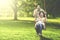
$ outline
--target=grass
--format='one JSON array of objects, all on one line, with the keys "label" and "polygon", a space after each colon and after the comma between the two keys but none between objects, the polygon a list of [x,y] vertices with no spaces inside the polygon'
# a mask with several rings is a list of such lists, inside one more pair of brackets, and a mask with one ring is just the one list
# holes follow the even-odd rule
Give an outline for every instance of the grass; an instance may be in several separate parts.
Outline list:
[{"label": "grass", "polygon": [[[19,18],[21,19],[16,21],[14,20],[0,20],[0,40],[39,40],[39,36],[37,36],[34,28],[34,24],[33,20],[35,19],[31,18]],[[60,40],[60,19],[55,20],[57,19],[48,19],[48,21],[46,25],[46,30],[43,30],[43,37],[41,37],[45,40]]]}]

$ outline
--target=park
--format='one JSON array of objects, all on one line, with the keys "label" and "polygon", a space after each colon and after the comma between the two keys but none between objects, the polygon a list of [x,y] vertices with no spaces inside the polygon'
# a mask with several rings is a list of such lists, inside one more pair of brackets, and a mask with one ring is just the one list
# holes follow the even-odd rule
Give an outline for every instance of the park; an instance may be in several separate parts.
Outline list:
[{"label": "park", "polygon": [[50,0],[51,1],[45,0],[0,0],[0,40],[40,40],[40,38],[41,37],[37,36],[34,25],[35,24],[34,21],[33,12],[35,5],[39,4],[39,6],[40,4],[42,8],[47,11],[47,19],[46,26],[46,30],[44,30],[42,31],[43,37],[42,39],[45,40],[60,40],[60,12],[59,7],[60,7],[58,3],[60,3],[59,1],[60,1],[60,0]]}]

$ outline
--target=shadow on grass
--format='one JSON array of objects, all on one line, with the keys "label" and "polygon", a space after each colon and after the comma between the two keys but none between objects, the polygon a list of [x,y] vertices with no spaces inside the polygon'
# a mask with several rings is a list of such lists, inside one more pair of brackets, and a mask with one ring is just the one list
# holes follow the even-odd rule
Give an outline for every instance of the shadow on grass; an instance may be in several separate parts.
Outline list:
[{"label": "shadow on grass", "polygon": [[[11,23],[19,25],[21,25],[19,24],[23,25],[21,24],[28,25],[26,24],[31,25],[33,24],[33,27],[35,23],[33,22],[35,21],[29,20],[0,20],[0,24],[3,24],[1,23],[6,24],[13,24]],[[60,29],[60,24],[57,22],[47,22],[46,26],[47,24],[47,27],[51,27],[56,29]]]},{"label": "shadow on grass", "polygon": [[[33,22],[35,21],[29,20],[0,20],[0,24],[14,24],[21,25],[19,24],[24,25],[28,25],[26,24],[31,25],[33,24],[33,27],[35,23]],[[46,26],[47,24],[47,27],[51,27],[55,29],[60,29],[60,24],[57,22],[47,22]]]},{"label": "shadow on grass", "polygon": [[40,40],[53,40],[51,38],[43,37],[45,36],[40,36]]},{"label": "shadow on grass", "polygon": [[0,26],[5,27],[13,27],[11,26],[15,27],[19,27],[17,28],[23,27],[21,28],[28,27],[34,27],[34,22],[30,20],[0,20]]},{"label": "shadow on grass", "polygon": [[32,23],[30,24],[35,23],[33,21],[29,20],[0,20],[0,22],[7,23],[5,22],[9,22],[9,23],[11,22],[16,23],[14,22],[19,23]]},{"label": "shadow on grass", "polygon": [[60,23],[54,22],[55,23],[51,22],[48,22],[46,25],[53,28],[58,29],[60,29]]}]

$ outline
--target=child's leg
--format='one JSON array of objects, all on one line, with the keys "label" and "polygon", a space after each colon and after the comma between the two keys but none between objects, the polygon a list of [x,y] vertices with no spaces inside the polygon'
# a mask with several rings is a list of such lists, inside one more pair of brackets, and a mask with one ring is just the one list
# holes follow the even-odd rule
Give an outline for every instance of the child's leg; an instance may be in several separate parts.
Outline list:
[{"label": "child's leg", "polygon": [[40,31],[39,35],[42,36],[42,24],[39,24],[39,31]]},{"label": "child's leg", "polygon": [[37,24],[35,30],[36,28],[36,31],[38,35],[42,35],[42,24]]}]

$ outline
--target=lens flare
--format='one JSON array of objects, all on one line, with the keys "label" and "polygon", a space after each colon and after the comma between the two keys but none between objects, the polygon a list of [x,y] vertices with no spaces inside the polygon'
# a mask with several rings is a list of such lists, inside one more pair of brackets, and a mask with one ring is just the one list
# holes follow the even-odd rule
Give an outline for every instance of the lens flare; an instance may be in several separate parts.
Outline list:
[{"label": "lens flare", "polygon": [[12,1],[13,0],[0,0],[0,17],[11,16],[12,15],[12,11],[10,3],[11,5]]}]

